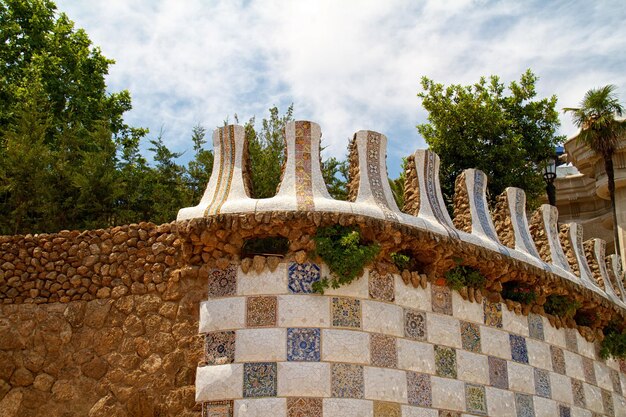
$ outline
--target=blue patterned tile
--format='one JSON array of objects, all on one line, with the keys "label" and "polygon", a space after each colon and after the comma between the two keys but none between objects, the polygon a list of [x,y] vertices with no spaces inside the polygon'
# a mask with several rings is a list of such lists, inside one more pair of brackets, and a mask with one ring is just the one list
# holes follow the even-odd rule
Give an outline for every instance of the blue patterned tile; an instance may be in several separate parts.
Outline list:
[{"label": "blue patterned tile", "polygon": [[535,391],[536,395],[546,398],[551,398],[551,389],[549,373],[548,371],[542,369],[536,368],[534,369]]},{"label": "blue patterned tile", "polygon": [[430,375],[407,371],[406,376],[407,374],[408,403],[414,406],[431,407],[432,401],[432,392]]},{"label": "blue patterned tile", "polygon": [[568,407],[563,405],[559,405],[559,417],[571,417],[571,409]]},{"label": "blue patterned tile", "polygon": [[544,333],[543,320],[541,316],[534,314],[529,314],[528,319],[529,331],[530,337],[539,340],[544,341],[545,339]]},{"label": "blue patterned tile", "polygon": [[243,393],[244,397],[267,397],[276,396],[277,390],[277,366],[275,362],[261,362],[257,363],[244,363],[244,370]]},{"label": "blue patterned tile", "polygon": [[289,265],[288,272],[288,286],[291,293],[313,293],[312,284],[320,280],[320,267],[313,263],[303,263],[301,264],[293,262]]},{"label": "blue patterned tile", "polygon": [[287,355],[288,361],[320,361],[320,329],[314,328],[289,328],[287,332]]},{"label": "blue patterned tile", "polygon": [[532,395],[528,395],[519,393],[515,393],[515,398],[517,414],[517,417],[535,417],[533,399]]},{"label": "blue patterned tile", "polygon": [[509,334],[510,345],[512,357],[513,360],[520,363],[528,363],[528,354],[527,350],[526,339],[522,336],[511,334]]}]

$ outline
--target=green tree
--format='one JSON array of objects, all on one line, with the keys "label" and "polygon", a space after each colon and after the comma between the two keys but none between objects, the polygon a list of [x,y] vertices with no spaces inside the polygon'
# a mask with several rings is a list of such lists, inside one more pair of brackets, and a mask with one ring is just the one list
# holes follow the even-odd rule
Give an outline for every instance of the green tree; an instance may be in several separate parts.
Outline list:
[{"label": "green tree", "polygon": [[149,220],[159,224],[173,221],[176,217],[178,210],[183,207],[188,206],[190,201],[184,178],[184,167],[174,161],[183,154],[170,151],[163,142],[162,133],[156,139],[150,140],[152,146],[149,150],[155,153],[154,158],[156,165],[151,174],[151,183],[153,186],[150,193],[152,198],[153,212]]},{"label": "green tree", "polygon": [[451,85],[447,87],[424,77],[422,81],[423,92],[418,93],[424,107],[428,112],[428,123],[418,125],[417,129],[431,149],[439,155],[441,163],[442,192],[450,205],[453,197],[455,179],[466,168],[477,168],[485,172],[489,177],[488,189],[492,202],[508,185],[523,188],[531,205],[545,190],[540,168],[543,160],[554,153],[554,146],[563,140],[563,136],[555,136],[559,124],[558,113],[555,109],[557,96],[536,100],[535,84],[538,78],[528,69],[521,77],[519,82],[511,82],[508,87],[509,93],[505,94],[505,88],[497,76],[480,79],[478,83],[469,86]]},{"label": "green tree", "polygon": [[192,138],[194,154],[194,159],[188,163],[186,170],[187,185],[189,189],[189,200],[191,204],[196,204],[202,196],[210,178],[212,171],[214,160],[213,152],[202,148],[207,142],[205,138],[206,133],[206,129],[200,125],[196,125],[192,131]]},{"label": "green tree", "polygon": [[626,135],[626,120],[616,120],[616,117],[621,117],[624,112],[624,107],[620,102],[615,92],[616,86],[608,85],[604,87],[588,90],[578,108],[565,108],[564,111],[571,113],[575,124],[581,129],[577,139],[602,157],[607,178],[608,188],[611,201],[614,227],[615,253],[620,253],[615,196],[615,186],[613,156],[617,146],[619,138]]}]

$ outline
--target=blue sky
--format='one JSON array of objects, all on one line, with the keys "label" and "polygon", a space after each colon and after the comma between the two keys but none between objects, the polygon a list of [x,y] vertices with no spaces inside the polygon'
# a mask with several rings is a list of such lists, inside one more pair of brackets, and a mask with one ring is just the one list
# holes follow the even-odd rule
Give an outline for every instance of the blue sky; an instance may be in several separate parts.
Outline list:
[{"label": "blue sky", "polygon": [[[255,114],[258,120],[267,114],[267,109],[275,104],[282,110],[293,102],[296,118],[315,121],[321,125],[326,155],[344,157],[348,140],[357,130],[368,129],[384,133],[388,138],[388,166],[391,177],[399,173],[401,157],[426,146],[414,127],[428,118],[417,97],[421,75],[439,82],[471,84],[484,75],[497,74],[506,83],[516,79],[529,67],[539,76],[538,97],[558,95],[558,108],[577,106],[587,89],[615,83],[623,103],[626,99],[626,10],[623,0],[609,1],[442,1],[356,0],[304,2],[300,1],[107,0],[56,0],[57,6],[89,34],[107,57],[115,60],[107,80],[110,91],[130,90],[134,108],[125,118],[132,125],[150,128],[152,138],[162,130],[165,143],[173,150],[186,153],[183,159],[191,157],[191,128],[200,122],[209,132],[236,113],[242,122]],[[571,137],[576,131],[568,115],[561,115],[561,133]]]}]

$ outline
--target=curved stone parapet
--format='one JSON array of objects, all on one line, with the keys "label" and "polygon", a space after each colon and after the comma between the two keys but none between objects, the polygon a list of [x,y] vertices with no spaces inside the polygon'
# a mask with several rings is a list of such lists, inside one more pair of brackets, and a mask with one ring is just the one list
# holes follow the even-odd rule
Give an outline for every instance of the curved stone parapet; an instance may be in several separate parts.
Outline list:
[{"label": "curved stone parapet", "polygon": [[568,223],[564,229],[565,231],[565,237],[563,237],[569,241],[567,246],[571,253],[569,257],[570,266],[574,270],[578,272],[578,278],[580,279],[580,283],[587,288],[597,293],[605,294],[600,288],[593,278],[592,272],[588,264],[583,242],[583,230],[581,225],[577,223]]},{"label": "curved stone parapet", "polygon": [[614,283],[614,289],[616,289],[616,292],[619,291],[619,295],[622,300],[626,302],[626,296],[623,279],[623,273],[621,267],[621,261],[619,255],[613,254],[606,257],[607,270],[612,283]]},{"label": "curved stone parapet", "polygon": [[508,187],[505,191],[509,204],[508,205],[510,212],[511,223],[514,234],[514,247],[516,250],[524,252],[536,258],[540,258],[530,234],[526,214],[526,199],[525,192],[521,189],[513,187]]},{"label": "curved stone parapet", "polygon": [[595,270],[593,275],[599,287],[603,289],[611,300],[619,305],[625,306],[622,301],[615,292],[606,267],[605,258],[606,243],[603,239],[596,238],[588,240],[583,244],[591,250],[586,251],[588,255],[592,258],[593,265]]},{"label": "curved stone parapet", "polygon": [[244,150],[247,146],[244,127],[236,125],[228,125],[215,130],[213,134],[214,162],[211,177],[201,200],[197,206],[181,209],[178,214],[178,220],[209,216],[227,212],[245,211],[254,210],[255,201],[249,198],[243,176],[244,166]]},{"label": "curved stone parapet", "polygon": [[539,254],[544,261],[564,270],[570,273],[572,272],[567,260],[559,239],[558,224],[558,209],[554,206],[547,204],[543,204],[534,212],[529,228],[532,237],[538,249]]}]

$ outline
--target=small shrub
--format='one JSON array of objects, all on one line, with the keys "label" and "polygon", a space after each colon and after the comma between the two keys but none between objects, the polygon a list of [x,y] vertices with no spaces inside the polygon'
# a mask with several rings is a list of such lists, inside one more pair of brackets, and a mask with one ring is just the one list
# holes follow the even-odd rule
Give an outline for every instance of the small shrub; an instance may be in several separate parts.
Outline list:
[{"label": "small shrub", "polygon": [[577,309],[581,307],[580,303],[569,298],[565,296],[553,294],[548,296],[544,305],[544,309],[546,313],[565,318],[573,317]]},{"label": "small shrub", "polygon": [[255,238],[246,240],[243,245],[241,252],[241,258],[250,257],[256,255],[263,255],[284,256],[287,252],[289,248],[289,240],[283,237],[273,236],[275,237]]},{"label": "small shrub", "polygon": [[405,254],[401,253],[395,253],[395,252],[390,254],[390,256],[392,260],[400,272],[401,271],[412,268],[411,267],[412,262],[413,264],[411,257]]},{"label": "small shrub", "polygon": [[446,272],[445,279],[448,286],[452,289],[457,291],[466,286],[481,289],[484,287],[486,279],[479,271],[471,267],[462,265],[459,265]]},{"label": "small shrub", "polygon": [[379,252],[380,248],[377,244],[368,244],[362,241],[358,228],[352,227],[346,227],[337,225],[327,227],[319,228],[316,234],[313,238],[316,244],[314,255],[319,256],[328,266],[333,276],[331,279],[325,278],[313,284],[313,290],[323,294],[325,288],[338,288],[339,286],[348,284],[361,274],[365,265],[373,260]]},{"label": "small shrub", "polygon": [[611,357],[618,359],[622,359],[626,358],[626,333],[620,324],[615,321],[611,321],[603,330],[605,337],[601,344],[599,355],[604,359],[607,359]]},{"label": "small shrub", "polygon": [[530,304],[536,300],[537,296],[536,292],[530,287],[526,285],[520,284],[517,282],[508,282],[503,285],[502,296],[503,298],[522,303],[523,304]]}]

